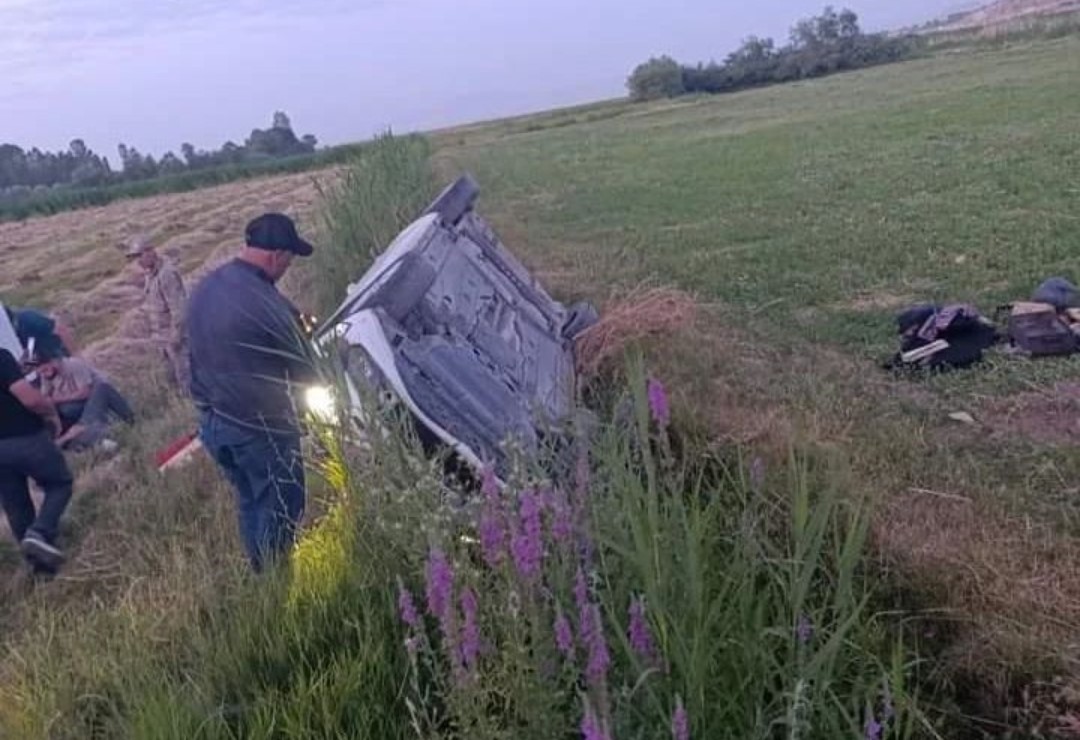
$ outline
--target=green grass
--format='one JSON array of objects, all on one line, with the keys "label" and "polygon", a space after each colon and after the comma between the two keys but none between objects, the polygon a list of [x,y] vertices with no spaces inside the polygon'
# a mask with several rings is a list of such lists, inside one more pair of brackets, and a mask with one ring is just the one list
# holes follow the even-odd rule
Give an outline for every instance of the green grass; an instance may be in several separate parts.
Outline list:
[{"label": "green grass", "polygon": [[[230,522],[216,505],[197,512],[205,535],[188,540],[155,521],[172,499],[192,501],[174,482],[160,495],[130,494],[158,548],[139,553],[140,566],[173,566],[167,579],[151,575],[126,598],[54,614],[41,603],[19,639],[8,641],[0,730],[15,737],[96,738],[485,738],[559,738],[575,736],[585,703],[606,718],[616,737],[665,737],[675,704],[684,703],[696,738],[859,737],[870,714],[884,719],[889,738],[906,738],[930,726],[908,685],[916,669],[904,644],[890,639],[890,619],[872,610],[876,581],[863,570],[869,510],[839,497],[828,461],[800,456],[750,482],[735,459],[713,465],[707,479],[663,453],[665,433],[652,424],[643,398],[638,397],[636,434],[619,425],[605,425],[593,446],[594,476],[574,483],[574,541],[557,541],[545,512],[543,589],[529,586],[506,557],[498,568],[482,566],[474,520],[452,510],[437,466],[420,460],[414,440],[392,425],[386,438],[376,432],[370,453],[346,452],[330,437],[319,490],[332,494],[326,514],[309,532],[288,569],[254,580],[232,558],[206,557],[199,546],[228,537]],[[397,619],[398,584],[408,584],[423,609],[425,559],[431,547],[441,547],[453,562],[455,604],[467,584],[479,594],[483,656],[466,680],[453,671],[455,643],[431,616],[420,631],[409,631]],[[577,634],[581,624],[571,587],[578,568],[587,572],[612,661],[603,683],[581,681],[587,649],[560,666],[550,627],[559,608],[569,614]],[[628,642],[627,604],[642,594],[664,669],[653,668]],[[536,483],[521,478],[494,507],[509,521]],[[657,451],[644,457],[634,439],[649,438]],[[419,658],[410,662],[406,638],[420,643]],[[578,542],[592,541],[592,556],[578,557]],[[641,370],[628,375],[643,390]],[[176,547],[197,549],[178,558]]]},{"label": "green grass", "polygon": [[[488,191],[488,208],[509,210],[528,223],[530,237],[587,243],[597,251],[634,250],[644,272],[656,272],[728,304],[756,311],[786,335],[794,334],[868,353],[879,353],[892,345],[882,331],[885,312],[858,313],[843,306],[859,296],[877,293],[978,300],[988,307],[1026,293],[1045,275],[1075,270],[1080,199],[1074,176],[1080,161],[1080,98],[1071,94],[1080,41],[1070,40],[984,55],[924,60],[768,90],[665,104],[614,119],[534,134],[510,135],[496,143],[452,152],[456,160],[477,170]],[[808,308],[816,311],[811,321],[798,321]]]},{"label": "green grass", "polygon": [[[684,403],[727,430],[771,412],[799,438],[842,452],[856,469],[857,486],[901,507],[890,512],[908,539],[883,554],[906,564],[893,571],[911,603],[948,612],[964,624],[940,650],[941,664],[960,684],[993,694],[1035,676],[1080,675],[1080,656],[1070,635],[1078,618],[1073,574],[1080,515],[1075,483],[1080,466],[1071,437],[1038,441],[1018,432],[1002,408],[1076,377],[1077,359],[1030,362],[995,357],[985,368],[925,382],[894,381],[877,367],[896,347],[893,312],[915,301],[966,301],[990,312],[1002,302],[1026,298],[1041,279],[1058,274],[1080,281],[1076,259],[1080,246],[1080,97],[1074,91],[1080,39],[1071,37],[950,53],[830,78],[737,94],[633,106],[611,104],[611,116],[555,128],[497,124],[440,135],[437,156],[443,172],[472,169],[484,190],[480,207],[526,263],[558,276],[561,294],[601,299],[646,278],[688,288],[712,306],[700,343],[668,342],[666,372],[684,392]],[[1047,571],[1061,579],[1032,597],[1014,587]],[[948,500],[970,501],[977,518],[964,524],[943,508]],[[946,418],[953,411],[968,411],[981,423],[968,428]]]},{"label": "green grass", "polygon": [[[909,299],[964,299],[986,307],[1026,294],[1047,274],[1070,273],[1078,241],[1080,102],[1073,88],[1080,41],[1062,39],[933,58],[754,92],[637,106],[617,102],[440,133],[433,139],[439,172],[473,169],[484,190],[480,204],[512,249],[541,271],[563,272],[559,294],[602,298],[649,276],[694,290],[711,306],[693,341],[669,336],[649,353],[649,371],[670,381],[678,415],[706,429],[773,411],[792,428],[779,455],[765,443],[766,483],[753,483],[733,449],[673,460],[648,420],[637,369],[617,387],[637,389],[637,432],[606,425],[596,443],[587,524],[598,554],[589,571],[614,659],[607,686],[598,689],[552,668],[549,627],[559,607],[572,611],[573,558],[553,557],[543,568],[549,586],[539,598],[508,569],[480,568],[470,525],[445,507],[448,493],[436,469],[419,461],[407,438],[374,434],[374,454],[330,458],[322,485],[330,514],[314,525],[290,576],[252,583],[239,568],[227,493],[206,466],[160,485],[139,465],[122,501],[97,493],[77,513],[76,537],[114,520],[110,567],[0,608],[6,634],[0,731],[17,737],[563,737],[574,730],[586,705],[608,718],[620,737],[663,737],[676,699],[687,704],[696,737],[860,737],[867,714],[881,712],[886,684],[900,714],[888,737],[929,735],[923,711],[946,710],[944,737],[960,737],[954,699],[975,718],[969,736],[1031,736],[1057,719],[1038,712],[1041,680],[1080,675],[1070,592],[1078,506],[1072,485],[1080,466],[1072,449],[949,426],[948,410],[982,411],[996,398],[1070,377],[1076,363],[996,361],[983,370],[923,383],[894,382],[874,362],[892,349],[891,312]],[[386,228],[371,213],[404,218],[409,187],[426,171],[410,140],[385,140],[327,200],[326,225],[345,248],[311,277],[330,280],[364,264]],[[399,579],[421,599],[425,556],[437,544],[480,595],[480,620],[490,645],[472,682],[458,683],[435,620],[427,621],[417,662],[410,662],[394,612]],[[626,640],[626,603],[642,593],[670,674],[645,673]],[[967,499],[988,528],[949,529],[969,508],[895,508],[912,486]],[[148,447],[180,420],[165,414],[134,443]],[[952,538],[959,552],[927,566],[918,558]],[[794,629],[804,615],[816,628],[812,643],[801,644]],[[897,545],[889,536],[907,526],[916,536]],[[532,490],[536,480],[513,480],[514,494]],[[916,662],[912,643],[924,638],[929,647]]]},{"label": "green grass", "polygon": [[[483,511],[517,536],[527,531],[526,500],[542,500],[540,581],[533,581],[516,567],[518,546],[503,547],[498,565],[478,550],[478,512],[453,505],[461,496],[444,481],[439,461],[423,460],[414,437],[396,424],[371,427],[364,452],[329,431],[309,448],[314,494],[326,497],[290,567],[264,578],[248,578],[228,542],[227,493],[205,479],[214,473],[205,461],[152,487],[146,478],[130,481],[130,500],[79,514],[84,532],[119,514],[130,551],[113,590],[100,590],[97,603],[52,613],[46,603],[14,607],[9,619],[24,626],[7,643],[0,731],[20,737],[256,738],[281,737],[480,739],[573,737],[587,712],[595,712],[616,737],[664,737],[677,706],[685,706],[695,738],[860,737],[870,717],[880,717],[890,738],[907,738],[930,726],[910,685],[917,667],[889,616],[875,610],[880,582],[865,569],[868,505],[833,486],[845,477],[825,457],[803,452],[757,476],[748,476],[736,455],[721,460],[696,445],[673,457],[667,429],[650,418],[643,365],[636,360],[610,387],[636,410],[632,424],[606,422],[592,440],[579,440],[591,463],[569,481],[522,467],[505,492],[484,498]],[[346,182],[359,201],[405,218],[403,203],[417,177],[414,141],[385,139]],[[456,618],[432,614],[408,630],[396,618],[400,587],[419,595],[433,588],[425,567],[436,548],[446,553],[456,574],[451,598]],[[473,667],[455,669],[466,628],[465,587],[476,590],[481,650]],[[658,654],[643,656],[629,640],[628,606],[642,596]],[[569,613],[578,641],[575,657],[562,658],[551,629],[559,612]],[[590,673],[596,643],[588,624],[611,656],[602,678]],[[356,222],[350,210],[330,207],[328,224],[346,229]],[[191,506],[192,515],[181,527],[170,526],[168,514]],[[362,262],[369,246],[367,229],[353,240]],[[570,517],[566,534],[555,533],[560,510]],[[164,414],[156,423],[170,427],[180,420]],[[146,428],[143,445],[163,430]],[[420,646],[412,659],[405,638]]]},{"label": "green grass", "polygon": [[[1061,274],[1080,280],[1074,259],[1080,244],[1080,192],[1074,176],[1080,164],[1080,97],[1071,93],[1080,40],[1070,39],[947,58],[938,57],[766,90],[648,106],[612,119],[530,134],[508,134],[477,146],[449,144],[440,154],[454,166],[475,169],[486,191],[484,206],[523,238],[513,246],[534,258],[573,260],[577,249],[624,281],[653,275],[696,292],[706,301],[720,301],[772,345],[828,347],[866,367],[893,352],[892,313],[912,301],[972,300],[989,313],[1001,303],[1026,297],[1044,277]],[[961,403],[976,394],[1018,390],[1031,375],[1030,367],[969,375],[947,386]],[[1070,378],[1075,362],[1045,362],[1037,371],[1041,379]]]}]

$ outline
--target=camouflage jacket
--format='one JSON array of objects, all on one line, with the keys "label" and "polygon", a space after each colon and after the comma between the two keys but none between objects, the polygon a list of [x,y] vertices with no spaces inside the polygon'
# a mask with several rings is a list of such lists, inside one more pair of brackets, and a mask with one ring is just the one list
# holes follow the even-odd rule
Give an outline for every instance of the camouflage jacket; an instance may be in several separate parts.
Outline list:
[{"label": "camouflage jacket", "polygon": [[163,259],[156,272],[146,277],[145,284],[145,307],[150,323],[151,335],[157,339],[170,339],[174,341],[182,340],[186,337],[185,322],[187,295],[181,275],[173,264]]}]

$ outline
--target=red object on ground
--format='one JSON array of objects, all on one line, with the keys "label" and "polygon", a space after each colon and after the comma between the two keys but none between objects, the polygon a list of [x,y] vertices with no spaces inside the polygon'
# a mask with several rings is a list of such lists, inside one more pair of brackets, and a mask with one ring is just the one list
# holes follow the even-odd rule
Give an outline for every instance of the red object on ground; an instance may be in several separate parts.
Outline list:
[{"label": "red object on ground", "polygon": [[192,454],[202,446],[197,434],[193,432],[178,439],[158,451],[155,455],[155,464],[160,472],[186,461]]}]

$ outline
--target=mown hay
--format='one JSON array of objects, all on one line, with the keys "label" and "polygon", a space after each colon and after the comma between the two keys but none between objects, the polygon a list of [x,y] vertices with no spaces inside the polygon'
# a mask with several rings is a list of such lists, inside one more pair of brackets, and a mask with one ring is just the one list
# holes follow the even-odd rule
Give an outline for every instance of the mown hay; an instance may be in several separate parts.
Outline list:
[{"label": "mown hay", "polygon": [[623,296],[615,299],[606,307],[598,323],[581,334],[576,341],[577,372],[583,377],[595,376],[611,362],[621,357],[627,347],[651,338],[664,337],[687,330],[693,323],[698,311],[698,302],[690,295],[674,288],[638,286]]}]

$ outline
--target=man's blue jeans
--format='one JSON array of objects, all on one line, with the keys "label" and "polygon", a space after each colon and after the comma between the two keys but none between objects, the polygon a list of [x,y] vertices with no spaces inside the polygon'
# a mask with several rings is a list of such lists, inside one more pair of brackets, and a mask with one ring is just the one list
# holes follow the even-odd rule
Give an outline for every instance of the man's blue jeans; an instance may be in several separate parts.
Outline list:
[{"label": "man's blue jeans", "polygon": [[133,424],[135,420],[134,413],[126,399],[107,381],[96,381],[88,398],[84,400],[62,402],[55,404],[65,430],[76,423],[85,427],[84,431],[69,441],[67,447],[76,449],[92,447],[105,437],[109,427],[111,416],[115,415],[127,424]]},{"label": "man's blue jeans", "polygon": [[286,556],[294,543],[297,529],[305,508],[305,481],[299,433],[279,433],[243,427],[225,420],[213,412],[204,412],[201,419],[200,438],[203,445],[225,473],[236,492],[240,534],[253,569],[258,573],[269,562]]}]

